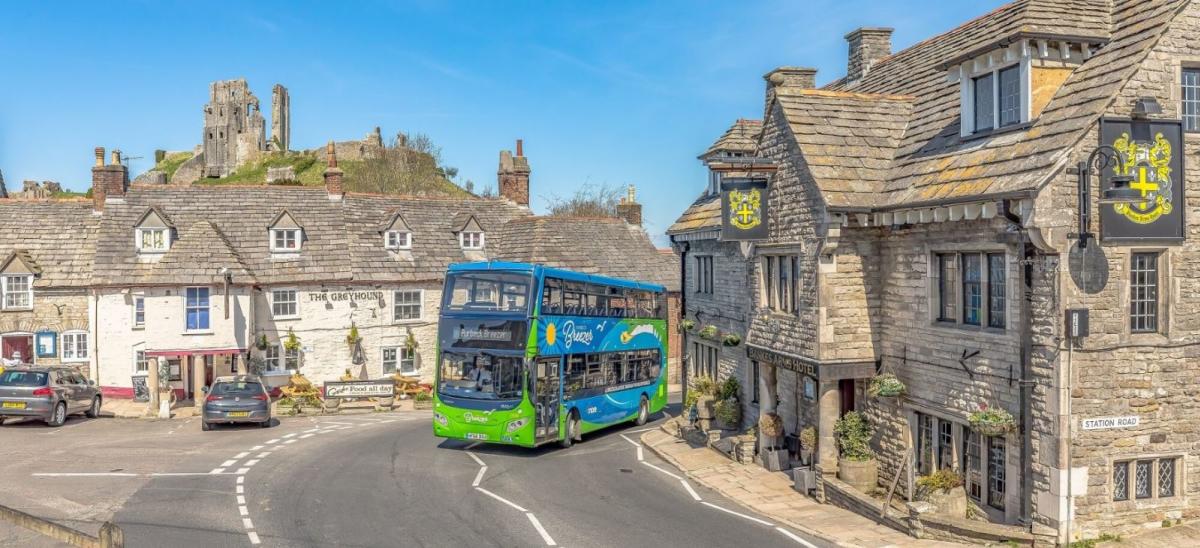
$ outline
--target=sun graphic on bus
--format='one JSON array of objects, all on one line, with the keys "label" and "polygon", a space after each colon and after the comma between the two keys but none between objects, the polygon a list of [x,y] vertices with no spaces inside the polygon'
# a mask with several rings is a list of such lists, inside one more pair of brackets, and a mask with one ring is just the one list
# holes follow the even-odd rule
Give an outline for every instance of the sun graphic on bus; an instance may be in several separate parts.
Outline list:
[{"label": "sun graphic on bus", "polygon": [[546,329],[545,337],[548,345],[552,345],[555,344],[556,334],[556,326],[552,323],[548,323]]}]

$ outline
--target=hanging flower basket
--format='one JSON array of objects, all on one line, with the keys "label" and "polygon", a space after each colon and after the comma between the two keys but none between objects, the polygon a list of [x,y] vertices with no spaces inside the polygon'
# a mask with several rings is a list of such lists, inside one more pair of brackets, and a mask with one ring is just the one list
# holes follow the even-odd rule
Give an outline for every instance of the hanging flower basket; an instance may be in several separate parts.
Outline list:
[{"label": "hanging flower basket", "polygon": [[256,343],[256,347],[260,350],[264,351],[270,346],[267,338],[265,334],[262,334]]},{"label": "hanging flower basket", "polygon": [[691,331],[695,329],[696,324],[695,320],[685,319],[682,320],[680,325],[684,331]]},{"label": "hanging flower basket", "polygon": [[985,404],[981,404],[978,411],[971,413],[968,419],[971,428],[985,436],[1002,436],[1014,430],[1015,426],[1015,421],[1012,415],[1001,407],[990,407]]},{"label": "hanging flower basket", "polygon": [[729,347],[735,347],[741,344],[742,340],[741,336],[735,333],[726,333],[723,338],[723,345]]},{"label": "hanging flower basket", "polygon": [[362,339],[357,328],[356,324],[352,323],[352,325],[346,338],[346,342],[349,347],[354,348]]},{"label": "hanging flower basket", "polygon": [[298,338],[290,328],[287,335],[283,342],[283,346],[285,350],[294,352],[301,350],[301,344]]},{"label": "hanging flower basket", "polygon": [[718,328],[714,325],[708,325],[703,328],[698,334],[700,337],[711,340],[717,340],[719,336],[719,332]]},{"label": "hanging flower basket", "polygon": [[906,387],[893,373],[883,373],[872,378],[868,387],[868,392],[871,397],[897,397],[903,395],[906,391]]}]

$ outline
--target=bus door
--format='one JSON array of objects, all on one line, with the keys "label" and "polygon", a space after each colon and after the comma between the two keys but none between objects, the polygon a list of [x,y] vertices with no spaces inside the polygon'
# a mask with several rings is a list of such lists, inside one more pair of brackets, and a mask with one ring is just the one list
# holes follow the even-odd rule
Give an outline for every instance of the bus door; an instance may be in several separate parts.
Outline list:
[{"label": "bus door", "polygon": [[536,362],[536,380],[535,384],[536,396],[534,402],[536,420],[535,431],[536,442],[558,440],[560,399],[560,383],[561,357],[554,358],[539,358]]}]

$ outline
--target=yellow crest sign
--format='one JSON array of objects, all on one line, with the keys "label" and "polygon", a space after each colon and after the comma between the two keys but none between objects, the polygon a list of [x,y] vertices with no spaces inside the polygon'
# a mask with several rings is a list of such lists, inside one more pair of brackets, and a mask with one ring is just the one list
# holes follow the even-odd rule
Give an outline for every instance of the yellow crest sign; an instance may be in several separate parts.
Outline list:
[{"label": "yellow crest sign", "polygon": [[1125,156],[1125,163],[1114,167],[1114,172],[1119,175],[1132,175],[1134,179],[1130,187],[1141,192],[1142,201],[1134,204],[1114,204],[1116,211],[1135,223],[1142,224],[1153,223],[1163,215],[1171,213],[1174,207],[1171,172],[1172,146],[1161,132],[1156,134],[1151,142],[1133,140],[1128,133],[1124,133],[1114,141],[1113,146]]},{"label": "yellow crest sign", "polygon": [[722,230],[721,239],[728,241],[762,240],[768,238],[767,191],[767,181],[763,179],[736,179],[722,182]]},{"label": "yellow crest sign", "polygon": [[1111,146],[1120,152],[1121,159],[1113,165],[1106,166],[1101,172],[1101,191],[1112,188],[1111,179],[1115,176],[1125,176],[1132,179],[1127,188],[1138,192],[1139,200],[1101,207],[1101,240],[1108,243],[1179,243],[1185,239],[1184,224],[1184,146],[1182,126],[1180,120],[1138,119],[1102,119],[1100,126],[1100,142]]}]

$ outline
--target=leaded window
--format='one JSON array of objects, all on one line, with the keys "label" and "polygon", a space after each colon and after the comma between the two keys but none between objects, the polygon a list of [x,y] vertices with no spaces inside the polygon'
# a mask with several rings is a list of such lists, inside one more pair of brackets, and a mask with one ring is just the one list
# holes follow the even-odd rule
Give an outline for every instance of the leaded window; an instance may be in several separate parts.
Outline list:
[{"label": "leaded window", "polygon": [[1116,462],[1113,467],[1113,501],[1123,501],[1128,500],[1129,496],[1128,483],[1129,462]]},{"label": "leaded window", "polygon": [[953,423],[945,420],[940,420],[938,424],[938,460],[937,464],[939,469],[951,469],[953,466],[953,432],[952,434]]},{"label": "leaded window", "polygon": [[998,329],[1007,328],[1007,265],[1005,253],[962,252],[958,253],[939,253],[934,255],[931,268],[936,271],[936,286],[932,287],[936,320],[941,322]]},{"label": "leaded window", "polygon": [[1200,132],[1200,69],[1192,68],[1182,70],[1182,117],[1184,130],[1188,132]]},{"label": "leaded window", "polygon": [[1113,462],[1112,482],[1112,501],[1127,501],[1132,498],[1139,499],[1167,498],[1176,496],[1178,482],[1177,471],[1178,457],[1151,458],[1129,461]]},{"label": "leaded window", "polygon": [[953,321],[956,317],[956,305],[957,301],[956,294],[957,277],[956,260],[957,256],[953,254],[938,254],[937,259],[939,275],[938,288],[940,303],[938,319],[942,321]]},{"label": "leaded window", "polygon": [[995,328],[1004,328],[1006,324],[1006,273],[1005,256],[1001,254],[988,254],[988,326]]},{"label": "leaded window", "polygon": [[974,79],[974,123],[975,131],[982,131],[994,129],[995,125],[995,95],[993,74],[989,73]]},{"label": "leaded window", "polygon": [[981,325],[982,309],[982,271],[980,255],[976,254],[962,254],[963,264],[963,323],[969,325]]},{"label": "leaded window", "polygon": [[923,413],[917,413],[917,444],[916,453],[917,465],[916,467],[919,475],[929,475],[932,471],[933,422],[933,417]]},{"label": "leaded window", "polygon": [[983,481],[982,474],[982,458],[981,435],[968,429],[964,429],[965,480],[968,496],[977,502],[982,502]]},{"label": "leaded window", "polygon": [[1152,497],[1152,491],[1151,487],[1152,481],[1152,471],[1153,461],[1149,460],[1140,460],[1135,463],[1135,476],[1134,491],[1135,497],[1140,499]]},{"label": "leaded window", "polygon": [[1161,459],[1157,461],[1158,469],[1158,497],[1169,497],[1174,496],[1175,488],[1175,459]]},{"label": "leaded window", "polygon": [[994,508],[1003,510],[1005,506],[1006,482],[1006,472],[1005,468],[1006,454],[1005,439],[1001,437],[988,437],[989,450],[988,461],[988,505]]},{"label": "leaded window", "polygon": [[1157,312],[1158,306],[1158,282],[1157,253],[1134,253],[1132,257],[1131,272],[1130,318],[1131,332],[1156,332],[1158,328]]},{"label": "leaded window", "polygon": [[1019,66],[1013,66],[999,71],[999,81],[998,94],[1000,123],[999,128],[1020,123],[1021,119],[1021,97],[1020,74]]}]

